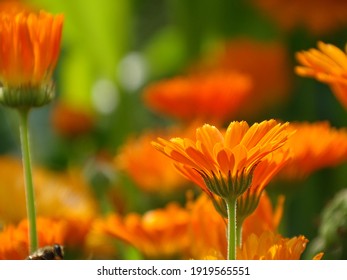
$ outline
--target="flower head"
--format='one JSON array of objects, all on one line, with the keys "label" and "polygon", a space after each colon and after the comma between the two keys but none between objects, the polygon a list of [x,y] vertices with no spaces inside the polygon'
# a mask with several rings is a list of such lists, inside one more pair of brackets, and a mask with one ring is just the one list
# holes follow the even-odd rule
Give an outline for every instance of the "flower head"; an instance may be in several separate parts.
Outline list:
[{"label": "flower head", "polygon": [[232,197],[236,198],[242,194],[251,184],[253,173],[259,163],[269,154],[283,146],[290,134],[286,130],[287,124],[282,124],[278,123],[274,120],[269,120],[249,126],[245,121],[239,122],[232,122],[224,133],[219,131],[216,127],[206,124],[196,130],[196,135],[195,139],[183,138],[173,138],[168,141],[160,138],[153,144],[157,149],[165,154],[173,160],[181,173],[189,179],[198,184],[210,197],[216,195],[225,199]]},{"label": "flower head", "polygon": [[[38,215],[54,218],[60,218],[76,220],[80,221],[78,225],[82,225],[96,216],[97,210],[96,203],[90,192],[88,187],[82,177],[81,173],[76,170],[72,170],[66,173],[58,173],[50,172],[44,169],[35,168],[33,174],[33,179],[35,184],[36,204]],[[0,157],[0,177],[4,178],[0,181],[0,222],[9,223],[16,223],[26,217],[25,199],[22,166],[20,160],[9,157]]]},{"label": "flower head", "polygon": [[295,67],[296,73],[301,76],[316,78],[319,81],[327,84],[330,86],[336,97],[347,110],[347,54],[335,46],[330,44],[326,44],[322,42],[318,42],[318,49],[311,49],[307,51],[302,51],[297,53],[297,60],[303,65]]},{"label": "flower head", "polygon": [[63,22],[63,15],[54,16],[44,11],[36,12],[32,12],[24,8],[17,8],[16,5],[14,9],[9,8],[5,9],[0,12],[0,81],[3,87],[0,93],[1,102],[6,105],[15,107],[20,106],[40,106],[51,100],[53,95],[53,86],[51,82],[51,77],[57,62],[59,53]]},{"label": "flower head", "polygon": [[[11,225],[5,226],[3,230],[0,233],[0,260],[16,260],[25,259],[29,255],[28,246],[29,241],[28,238],[28,225],[27,220],[22,220],[17,226]],[[66,233],[66,225],[64,221],[58,221],[40,217],[37,220],[37,227],[39,239],[39,247],[42,247],[52,245],[56,243],[63,245],[65,243]]]},{"label": "flower head", "polygon": [[288,129],[296,132],[288,141],[286,145],[291,151],[292,157],[288,164],[284,167],[280,173],[281,177],[285,178],[294,179],[301,178],[307,176],[313,172],[322,168],[327,167],[335,166],[344,162],[347,160],[347,130],[344,128],[339,129],[331,127],[328,122],[317,122],[315,123],[291,123]]},{"label": "flower head", "polygon": [[147,212],[143,215],[133,213],[126,216],[124,218],[116,214],[112,214],[103,219],[96,220],[94,224],[94,231],[98,233],[102,236],[107,235],[123,241],[133,246],[141,252],[148,258],[171,258],[176,257],[182,254],[188,245],[189,239],[187,234],[189,219],[189,214],[185,209],[172,202],[163,209],[158,209]]},{"label": "flower head", "polygon": [[209,122],[223,122],[234,116],[239,111],[241,102],[246,98],[250,91],[252,85],[250,80],[247,76],[233,72],[220,71],[211,73],[199,75],[193,75],[185,77],[178,77],[171,79],[158,82],[153,84],[146,88],[144,95],[145,102],[149,107],[158,112],[187,121],[191,121],[195,119],[199,119]]},{"label": "flower head", "polygon": [[269,231],[276,232],[280,224],[283,213],[283,210],[285,198],[282,195],[278,197],[276,207],[274,208],[266,191],[264,191],[261,196],[257,207],[253,213],[247,217],[242,225],[242,232],[243,240],[247,239],[247,237],[253,234],[260,236],[262,232]]},{"label": "flower head", "polygon": [[253,0],[254,4],[272,18],[276,20],[283,29],[292,29],[296,27],[304,27],[311,32],[315,34],[324,34],[344,27],[347,23],[346,17],[347,15],[347,2],[343,0],[293,0],[289,1],[277,0]]},{"label": "flower head", "polygon": [[62,101],[57,103],[56,103],[52,111],[51,119],[54,129],[61,135],[67,137],[72,138],[83,135],[89,132],[93,129],[94,125],[94,118],[92,114],[86,110],[81,108],[77,108],[72,105]]},{"label": "flower head", "polygon": [[165,194],[182,189],[187,185],[187,181],[182,178],[173,165],[171,160],[160,153],[157,153],[151,143],[152,140],[159,136],[170,135],[177,133],[190,134],[191,129],[189,128],[185,130],[173,128],[169,131],[163,132],[146,132],[135,138],[129,138],[120,148],[115,158],[115,164],[116,168],[128,174],[130,178],[134,181],[139,188],[147,192],[153,192]]},{"label": "flower head", "polygon": [[[252,234],[245,240],[241,248],[238,248],[238,259],[241,260],[299,260],[301,257],[301,255],[305,249],[308,241],[304,236],[300,236],[291,238],[284,238],[280,235],[269,231],[265,231],[259,236]],[[319,254],[313,259],[320,259],[324,254]]]},{"label": "flower head", "polygon": [[242,225],[245,218],[252,214],[257,207],[262,194],[265,188],[271,180],[287,163],[291,161],[291,156],[288,149],[284,148],[285,149],[281,148],[270,154],[264,158],[264,160],[259,163],[253,174],[252,182],[249,188],[239,197],[237,202],[238,212],[237,211],[238,219],[238,224]]},{"label": "flower head", "polygon": [[[242,107],[235,113],[241,118],[252,116],[256,114],[263,113],[266,109],[284,102],[289,92],[290,84],[290,70],[289,56],[284,45],[277,42],[267,42],[256,40],[249,38],[239,38],[217,44],[212,50],[205,54],[203,58],[190,68],[191,73],[196,75],[198,73],[207,75],[208,73],[218,71],[235,71],[245,74],[251,79],[252,83],[249,94],[244,98],[239,106]],[[264,71],[264,65],[266,65],[266,71]]]}]

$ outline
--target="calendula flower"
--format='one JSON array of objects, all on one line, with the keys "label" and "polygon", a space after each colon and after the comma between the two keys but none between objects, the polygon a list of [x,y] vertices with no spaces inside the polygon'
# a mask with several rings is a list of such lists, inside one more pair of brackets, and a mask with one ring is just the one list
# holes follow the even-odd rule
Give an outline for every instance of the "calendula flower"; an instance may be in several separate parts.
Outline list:
[{"label": "calendula flower", "polygon": [[253,0],[254,4],[277,22],[278,22],[281,27],[287,30],[290,30],[296,27],[304,27],[311,32],[315,34],[325,34],[342,28],[346,26],[347,22],[346,18],[347,14],[347,3],[343,0],[294,0],[290,1],[278,0]]},{"label": "calendula flower", "polygon": [[256,123],[250,127],[245,121],[239,122],[231,122],[224,134],[214,126],[206,124],[196,130],[196,135],[195,139],[183,138],[173,138],[168,141],[160,138],[152,144],[160,151],[172,159],[181,173],[189,179],[198,184],[210,197],[214,203],[216,208],[223,217],[228,218],[228,259],[236,259],[236,253],[237,235],[240,231],[237,232],[237,200],[250,186],[252,182],[253,173],[257,166],[263,161],[265,157],[283,146],[290,134],[286,130],[287,124],[283,124],[277,123],[274,119],[260,123]]},{"label": "calendula flower", "polygon": [[225,198],[232,196],[238,197],[250,186],[253,173],[257,166],[266,156],[284,145],[288,138],[289,134],[286,130],[287,124],[281,124],[273,120],[253,124],[251,127],[245,121],[237,122],[231,122],[226,131],[221,133],[216,127],[207,124],[197,129],[195,139],[181,138],[173,138],[168,141],[161,138],[152,143],[158,150],[165,154],[175,162],[179,170],[186,177],[196,183],[209,195],[213,194]]},{"label": "calendula flower", "polygon": [[188,203],[187,208],[191,216],[189,226],[189,233],[191,240],[187,250],[188,258],[201,259],[205,256],[212,256],[218,259],[226,259],[227,252],[226,251],[227,246],[226,229],[226,222],[224,218],[220,216],[218,212],[215,209],[213,204],[209,198],[204,192],[196,200],[196,201]]},{"label": "calendula flower", "polygon": [[[22,260],[29,256],[28,243],[29,245],[28,234],[28,225],[27,220],[23,220],[17,225],[11,225],[5,226],[3,230],[0,233],[0,260]],[[50,246],[54,244],[58,244],[62,245],[65,243],[66,233],[66,223],[62,220],[58,221],[40,217],[37,220],[37,228],[39,239],[39,247]]]},{"label": "calendula flower", "polygon": [[93,227],[95,231],[102,235],[108,235],[120,240],[122,240],[138,249],[146,258],[176,258],[183,254],[189,242],[189,238],[187,233],[189,221],[189,214],[186,210],[175,203],[171,203],[162,209],[151,210],[143,215],[133,213],[122,217],[116,214],[112,214],[107,217],[96,220]]},{"label": "calendula flower", "polygon": [[34,12],[15,5],[13,8],[9,7],[0,11],[0,82],[2,86],[0,93],[0,102],[6,106],[17,107],[31,107],[44,105],[52,99],[54,92],[51,77],[57,62],[60,49],[60,42],[62,33],[63,19],[63,15],[54,16],[44,11]]},{"label": "calendula flower", "polygon": [[[65,173],[57,173],[38,168],[35,168],[33,177],[35,185],[36,203],[37,211],[38,215],[53,218],[62,218],[76,220],[80,220],[80,223],[75,225],[83,225],[85,221],[89,221],[95,217],[97,213],[96,203],[87,185],[83,180],[81,172],[75,170]],[[13,158],[4,156],[0,158],[0,177],[3,178],[0,182],[0,222],[7,223],[16,223],[26,217],[25,196],[24,192],[23,173],[20,160]]]},{"label": "calendula flower", "polygon": [[257,207],[261,196],[265,188],[271,180],[291,159],[291,157],[288,149],[278,149],[277,151],[269,155],[262,161],[258,164],[253,174],[253,177],[251,185],[238,199],[237,203],[238,211],[238,224],[242,227],[243,222]]},{"label": "calendula flower", "polygon": [[153,110],[166,115],[187,121],[191,121],[195,119],[199,119],[209,122],[223,122],[235,116],[236,112],[240,110],[240,105],[249,93],[252,85],[250,80],[247,76],[233,72],[220,71],[212,73],[182,77],[176,77],[168,80],[160,81],[149,86],[145,90],[144,95],[144,99],[147,105]]},{"label": "calendula flower", "polygon": [[[189,203],[187,207],[191,214],[190,229],[191,244],[187,250],[187,254],[188,258],[199,259],[226,259],[227,255],[226,248],[227,241],[226,234],[226,222],[214,208],[213,204],[206,194],[202,193],[197,200]],[[279,196],[276,208],[273,207],[265,190],[260,199],[259,204],[255,211],[250,216],[246,218],[242,228],[243,240],[247,239],[252,234],[261,235],[262,232],[267,231],[276,232],[282,216],[283,210],[284,197]]]},{"label": "calendula flower", "polygon": [[136,184],[141,190],[148,192],[165,194],[182,189],[187,186],[187,182],[177,171],[174,167],[170,159],[161,154],[156,152],[154,148],[151,144],[151,141],[160,135],[167,135],[167,133],[151,132],[146,132],[135,138],[129,138],[120,148],[115,158],[115,164],[116,168],[126,173]]},{"label": "calendula flower", "polygon": [[74,107],[74,106],[61,101],[61,102],[56,103],[52,111],[51,119],[53,127],[60,135],[71,138],[78,136],[83,135],[91,131],[94,125],[94,119],[92,114],[86,110],[81,108]]},{"label": "calendula flower", "polygon": [[316,78],[319,81],[328,84],[334,93],[336,97],[347,110],[347,57],[346,53],[335,46],[330,44],[326,44],[322,42],[318,42],[318,49],[312,49],[305,51],[298,52],[296,56],[298,61],[303,65],[295,68],[297,75]]},{"label": "calendula flower", "polygon": [[283,212],[284,203],[285,199],[283,195],[278,197],[276,207],[274,208],[268,195],[266,191],[264,191],[261,196],[257,207],[253,213],[247,217],[243,223],[242,228],[242,232],[243,240],[247,239],[247,237],[253,234],[260,236],[262,232],[269,231],[276,232],[280,224],[282,218]]},{"label": "calendula flower", "polygon": [[[249,235],[243,243],[242,247],[238,249],[238,259],[241,260],[299,260],[306,247],[308,240],[302,235],[297,237],[289,238],[285,238],[278,234],[268,231],[267,231],[258,236],[254,234]],[[315,255],[314,259],[317,260],[321,259],[323,255],[322,253]]]},{"label": "calendula flower", "polygon": [[288,129],[296,132],[288,141],[286,145],[292,151],[292,158],[280,173],[281,177],[295,179],[307,176],[313,172],[322,168],[335,166],[344,162],[347,160],[347,130],[344,128],[338,129],[330,126],[329,122],[321,122],[311,123],[306,122],[302,123],[291,123]]},{"label": "calendula flower", "polygon": [[[266,42],[248,38],[239,38],[228,41],[219,43],[202,57],[198,62],[191,67],[190,74],[204,73],[206,75],[211,72],[218,71],[236,71],[245,74],[250,77],[253,85],[250,92],[240,105],[241,109],[236,112],[240,118],[252,116],[262,113],[269,108],[273,106],[277,106],[286,100],[289,92],[291,81],[291,71],[288,53],[284,45],[278,42]],[[266,65],[266,71],[264,71],[264,65]]]}]

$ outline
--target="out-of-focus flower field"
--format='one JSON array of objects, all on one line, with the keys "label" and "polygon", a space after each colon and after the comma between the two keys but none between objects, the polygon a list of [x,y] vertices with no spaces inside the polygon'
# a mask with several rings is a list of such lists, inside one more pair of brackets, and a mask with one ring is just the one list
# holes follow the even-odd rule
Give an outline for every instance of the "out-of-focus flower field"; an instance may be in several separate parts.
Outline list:
[{"label": "out-of-focus flower field", "polygon": [[[39,247],[55,244],[64,245],[65,259],[229,259],[230,212],[229,195],[240,192],[234,200],[238,213],[235,218],[240,226],[237,232],[236,259],[347,259],[347,48],[347,2],[342,0],[251,0],[241,1],[219,0],[132,0],[64,1],[30,0],[22,3],[36,9],[64,16],[59,55],[52,77],[55,87],[55,97],[47,105],[31,110],[29,118],[30,142]],[[9,107],[0,106],[0,259],[25,259],[29,254],[27,213],[17,113]],[[17,44],[18,48],[9,53],[4,42],[8,25],[0,23],[0,77],[1,87],[15,82],[7,71],[16,71],[5,63],[19,53],[25,58],[25,45]],[[9,7],[0,1],[0,17]],[[237,188],[246,183],[246,190]]]}]

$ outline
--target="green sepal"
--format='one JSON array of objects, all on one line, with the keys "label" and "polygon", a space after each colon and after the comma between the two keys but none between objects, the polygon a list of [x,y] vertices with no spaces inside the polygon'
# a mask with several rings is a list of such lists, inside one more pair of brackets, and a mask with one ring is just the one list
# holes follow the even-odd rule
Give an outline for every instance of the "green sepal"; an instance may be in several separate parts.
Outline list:
[{"label": "green sepal", "polygon": [[55,90],[53,83],[52,82],[37,86],[25,85],[18,87],[12,87],[4,86],[0,88],[0,103],[7,107],[18,108],[25,108],[40,107],[47,104],[54,98],[54,94]]}]

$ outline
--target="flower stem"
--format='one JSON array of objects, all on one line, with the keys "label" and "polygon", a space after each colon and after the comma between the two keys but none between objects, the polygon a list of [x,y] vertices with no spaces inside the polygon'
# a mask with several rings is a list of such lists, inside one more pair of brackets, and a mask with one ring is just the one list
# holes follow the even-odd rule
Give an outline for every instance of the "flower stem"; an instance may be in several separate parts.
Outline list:
[{"label": "flower stem", "polygon": [[242,224],[239,223],[236,230],[237,232],[237,246],[240,247],[241,247],[242,243]]},{"label": "flower stem", "polygon": [[28,221],[29,233],[29,252],[32,253],[37,250],[38,246],[38,242],[36,226],[36,219],[35,200],[33,184],[32,175],[30,155],[29,139],[28,122],[29,109],[22,109],[22,108],[18,110],[20,119],[20,134],[22,153],[22,160],[24,172],[25,191],[26,199],[27,217]]},{"label": "flower stem", "polygon": [[236,255],[237,235],[236,212],[237,204],[237,200],[235,199],[231,199],[226,201],[227,206],[228,220],[227,231],[228,249],[227,254],[228,260],[236,260]]}]

